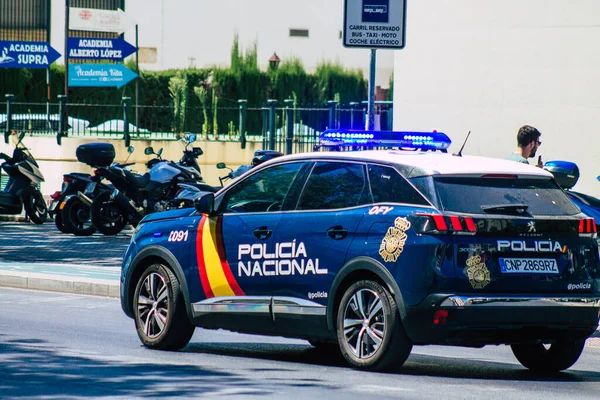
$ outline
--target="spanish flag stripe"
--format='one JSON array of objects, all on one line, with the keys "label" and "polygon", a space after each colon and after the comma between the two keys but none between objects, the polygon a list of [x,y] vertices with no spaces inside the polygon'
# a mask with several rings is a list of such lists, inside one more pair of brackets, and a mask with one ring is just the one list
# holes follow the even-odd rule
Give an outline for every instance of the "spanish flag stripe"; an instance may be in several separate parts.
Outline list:
[{"label": "spanish flag stripe", "polygon": [[222,224],[223,220],[222,217],[217,220],[216,224],[216,228],[217,248],[218,254],[221,261],[223,271],[228,282],[235,295],[243,297],[244,293],[239,286],[235,278],[232,273],[231,269],[227,261],[224,245],[222,231]]},{"label": "spanish flag stripe", "polygon": [[214,297],[212,290],[209,283],[203,256],[203,239],[202,241],[203,228],[207,220],[207,216],[203,216],[198,225],[196,243],[196,254],[199,274],[201,282],[206,298],[210,298]]},{"label": "spanish flag stripe", "polygon": [[228,296],[236,295],[235,294],[229,284],[224,272],[217,248],[216,231],[216,224],[214,219],[208,219],[208,221],[203,228],[202,241],[204,261],[210,286],[215,297]]}]

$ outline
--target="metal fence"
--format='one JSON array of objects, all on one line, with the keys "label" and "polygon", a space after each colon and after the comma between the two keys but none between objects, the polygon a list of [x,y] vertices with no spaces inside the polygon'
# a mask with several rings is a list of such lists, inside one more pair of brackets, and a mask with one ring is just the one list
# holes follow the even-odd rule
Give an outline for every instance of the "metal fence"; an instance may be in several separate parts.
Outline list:
[{"label": "metal fence", "polygon": [[[0,104],[0,131],[7,137],[13,131],[23,131],[40,136],[56,136],[59,143],[63,137],[123,138],[126,142],[138,139],[165,140],[177,140],[184,133],[196,133],[201,139],[220,141],[238,141],[244,148],[246,142],[261,142],[263,149],[275,149],[285,153],[310,151],[317,144],[320,133],[329,128],[361,130],[365,128],[367,102],[341,105],[332,100],[325,105],[295,105],[291,99],[281,103],[271,100],[260,107],[247,107],[246,100],[239,100],[239,107],[220,107],[216,109],[196,107],[186,107],[184,117],[175,115],[173,105],[143,105],[136,107],[129,98],[123,98],[122,104],[85,104],[69,103],[61,95],[58,102],[28,103],[14,101],[9,94],[4,102]],[[376,129],[392,130],[393,106],[392,102],[376,102]],[[174,122],[178,117],[184,120],[176,130]]]}]

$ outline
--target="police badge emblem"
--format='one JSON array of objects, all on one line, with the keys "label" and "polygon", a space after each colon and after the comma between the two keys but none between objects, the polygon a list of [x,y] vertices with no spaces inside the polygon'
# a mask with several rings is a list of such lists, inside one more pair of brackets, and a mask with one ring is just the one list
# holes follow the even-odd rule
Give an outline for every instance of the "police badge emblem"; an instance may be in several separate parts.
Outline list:
[{"label": "police badge emblem", "polygon": [[394,226],[390,227],[382,241],[380,246],[379,253],[385,262],[395,262],[403,251],[407,236],[406,232],[411,226],[410,222],[405,218],[397,217],[394,222]]},{"label": "police badge emblem", "polygon": [[479,255],[470,257],[466,261],[467,267],[465,270],[465,272],[468,277],[473,289],[482,289],[490,283],[490,273],[485,264]]}]

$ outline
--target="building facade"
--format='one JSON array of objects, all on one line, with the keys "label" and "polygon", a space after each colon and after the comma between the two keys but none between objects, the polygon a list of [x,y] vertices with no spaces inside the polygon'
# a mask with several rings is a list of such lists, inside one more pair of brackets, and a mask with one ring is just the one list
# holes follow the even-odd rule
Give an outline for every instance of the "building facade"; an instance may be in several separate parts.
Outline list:
[{"label": "building facade", "polygon": [[407,48],[395,53],[394,129],[421,130],[435,129],[448,133],[454,142],[452,150],[457,151],[469,131],[471,135],[463,153],[503,158],[515,149],[517,129],[524,124],[533,125],[541,131],[543,144],[538,151],[545,161],[564,160],[577,162],[582,175],[574,190],[600,197],[599,167],[597,162],[600,151],[600,48],[594,44],[600,40],[600,2],[593,0],[509,0],[498,2],[475,0],[418,0],[407,3]]}]

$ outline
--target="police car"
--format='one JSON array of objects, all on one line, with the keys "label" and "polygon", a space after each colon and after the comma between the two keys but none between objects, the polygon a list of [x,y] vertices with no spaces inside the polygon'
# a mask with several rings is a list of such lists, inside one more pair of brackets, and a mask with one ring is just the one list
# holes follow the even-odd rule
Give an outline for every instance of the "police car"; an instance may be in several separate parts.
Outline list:
[{"label": "police car", "polygon": [[327,151],[282,156],[250,170],[217,193],[208,193],[196,200],[195,208],[151,214],[139,224],[124,258],[121,279],[122,310],[134,320],[141,343],[152,349],[175,350],[187,345],[196,327],[305,339],[318,348],[338,348],[351,366],[367,370],[381,370],[404,364],[414,345],[440,344],[473,347],[507,344],[522,365],[534,371],[556,371],[570,368],[582,353],[585,341],[597,328],[600,305],[599,264],[595,221],[580,212],[547,171],[508,160],[447,154],[450,139],[443,133],[325,131],[320,138],[326,149],[389,147],[383,150]]}]

